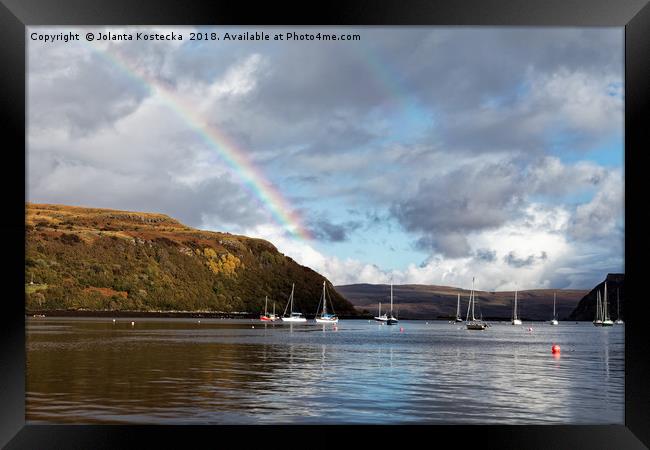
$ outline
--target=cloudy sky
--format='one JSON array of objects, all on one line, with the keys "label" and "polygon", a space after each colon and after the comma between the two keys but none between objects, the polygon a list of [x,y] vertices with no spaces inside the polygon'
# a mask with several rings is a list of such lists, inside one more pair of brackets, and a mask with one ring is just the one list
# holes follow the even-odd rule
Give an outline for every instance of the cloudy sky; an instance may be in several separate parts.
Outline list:
[{"label": "cloudy sky", "polygon": [[[165,213],[197,228],[231,232],[269,239],[282,252],[326,275],[336,284],[366,282],[425,283],[469,287],[474,275],[480,289],[591,288],[609,272],[624,272],[623,59],[623,29],[377,27],[301,29],[298,33],[358,33],[360,41],[189,41],[189,32],[288,32],[287,28],[75,28],[28,28],[28,201],[90,206]],[[86,32],[158,32],[183,34],[184,41],[84,41]],[[30,40],[31,33],[54,34],[80,32],[81,42],[47,42]]]}]

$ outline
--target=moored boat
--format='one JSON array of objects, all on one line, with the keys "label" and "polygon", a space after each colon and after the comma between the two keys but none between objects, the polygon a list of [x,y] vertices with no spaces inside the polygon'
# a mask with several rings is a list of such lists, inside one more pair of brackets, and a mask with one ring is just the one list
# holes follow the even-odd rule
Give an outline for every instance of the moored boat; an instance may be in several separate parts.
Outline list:
[{"label": "moored boat", "polygon": [[[326,283],[327,282],[323,281],[323,288],[321,300],[319,304],[319,308],[322,302],[322,310],[320,315],[318,314],[316,315],[315,320],[316,323],[337,323],[339,319],[334,313],[328,313],[327,308],[327,298],[328,298],[326,290]],[[331,308],[332,306],[332,312],[334,312],[333,305],[330,297]]]},{"label": "moored boat", "polygon": [[618,324],[624,324],[623,320],[620,317],[620,301],[619,288],[617,288],[617,320],[613,323]]},{"label": "moored boat", "polygon": [[273,314],[268,314],[267,310],[268,300],[268,296],[265,296],[265,305],[264,314],[260,315],[260,320],[266,322],[273,321],[277,320],[277,316],[275,314],[275,303],[274,306],[274,310]]},{"label": "moored boat", "polygon": [[388,316],[387,317],[386,324],[391,325],[399,323],[397,318],[393,313],[393,285],[391,281],[390,302],[390,312]]},{"label": "moored boat", "polygon": [[598,289],[596,297],[596,317],[594,321],[593,322],[594,326],[602,326],[602,324],[601,305],[600,292]]},{"label": "moored boat", "polygon": [[522,325],[522,321],[517,317],[517,290],[515,290],[514,300],[513,315],[511,322],[512,325]]},{"label": "moored boat", "polygon": [[[466,326],[467,330],[484,330],[487,328],[487,324],[481,319],[476,319],[475,314],[475,306],[474,283],[474,279],[473,277],[472,285],[472,289],[470,293],[470,298],[468,308]],[[471,313],[471,320],[470,317],[470,311]]]},{"label": "moored boat", "polygon": [[388,321],[388,317],[385,312],[382,316],[381,311],[381,302],[379,302],[378,309],[378,316],[375,316],[374,319],[376,321],[384,323]]},{"label": "moored boat", "polygon": [[463,322],[463,320],[460,313],[460,293],[458,293],[457,304],[457,308],[455,322],[460,323],[458,322]]},{"label": "moored boat", "polygon": [[554,293],[553,308],[553,317],[549,323],[551,324],[549,325],[558,325],[559,322],[558,321],[556,315],[556,311],[555,307],[556,301],[556,293]]},{"label": "moored boat", "polygon": [[[293,311],[294,292],[295,284],[292,284],[292,289],[289,300],[286,307],[282,318],[281,318],[283,322],[306,322],[307,320],[301,313]],[[287,309],[289,307],[289,316],[286,315]]]},{"label": "moored boat", "polygon": [[607,302],[607,282],[605,282],[603,300],[603,305],[602,326],[605,327],[613,326],[614,322],[609,318],[609,312]]}]

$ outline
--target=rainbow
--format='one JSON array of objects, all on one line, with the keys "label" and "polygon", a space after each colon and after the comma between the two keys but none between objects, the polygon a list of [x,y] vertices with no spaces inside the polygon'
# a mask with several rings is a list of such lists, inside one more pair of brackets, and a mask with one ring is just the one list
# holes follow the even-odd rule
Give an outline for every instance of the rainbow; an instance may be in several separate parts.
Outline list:
[{"label": "rainbow", "polygon": [[218,128],[207,123],[203,118],[199,116],[187,102],[164,84],[153,77],[139,71],[124,57],[116,52],[103,51],[92,44],[87,44],[93,53],[98,55],[110,63],[131,79],[145,87],[149,93],[156,93],[158,98],[165,104],[219,156],[242,182],[247,191],[254,197],[258,199],[275,220],[281,226],[294,238],[310,240],[314,238],[309,230],[303,226],[301,217],[288,203],[280,191],[267,179],[259,168],[255,166],[248,156],[246,151],[240,147],[228,136]]}]

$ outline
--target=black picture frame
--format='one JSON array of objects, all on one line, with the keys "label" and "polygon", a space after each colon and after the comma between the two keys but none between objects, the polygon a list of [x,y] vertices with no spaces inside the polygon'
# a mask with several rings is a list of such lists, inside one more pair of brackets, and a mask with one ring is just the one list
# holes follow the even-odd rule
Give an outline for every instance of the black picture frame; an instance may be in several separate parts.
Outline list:
[{"label": "black picture frame", "polygon": [[163,448],[195,447],[196,440],[203,440],[211,446],[222,445],[227,437],[241,440],[241,445],[264,445],[282,436],[287,427],[221,426],[93,426],[25,425],[25,324],[24,299],[24,264],[26,164],[25,113],[25,27],[32,25],[461,25],[494,26],[602,26],[625,27],[625,222],[626,226],[625,255],[626,289],[632,294],[626,305],[625,370],[625,426],[397,426],[393,427],[355,426],[327,427],[335,443],[314,442],[314,426],[293,427],[290,432],[299,436],[294,446],[337,445],[357,437],[373,445],[434,445],[450,438],[461,445],[471,442],[469,436],[477,436],[473,446],[507,449],[566,448],[645,448],[650,445],[650,374],[646,350],[648,312],[640,281],[644,246],[641,231],[647,202],[634,199],[643,179],[641,159],[648,148],[650,57],[650,7],[647,0],[565,0],[529,1],[477,0],[452,1],[394,0],[379,3],[372,0],[353,0],[291,5],[269,2],[252,5],[247,1],[217,0],[211,2],[160,0],[130,1],[62,0],[55,3],[42,0],[0,0],[0,125],[3,139],[5,170],[0,179],[5,197],[4,217],[1,221],[5,267],[2,274],[5,295],[0,333],[2,345],[0,364],[0,444],[9,449],[81,448],[85,449],[150,447]]}]

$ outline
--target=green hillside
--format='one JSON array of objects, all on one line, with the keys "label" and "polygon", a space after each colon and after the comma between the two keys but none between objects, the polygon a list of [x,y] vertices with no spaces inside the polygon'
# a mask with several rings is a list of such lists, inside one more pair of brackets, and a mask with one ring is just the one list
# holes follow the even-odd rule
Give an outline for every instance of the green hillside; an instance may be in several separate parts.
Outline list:
[{"label": "green hillside", "polygon": [[[148,311],[258,312],[264,308],[264,297],[269,296],[269,310],[274,300],[277,313],[282,313],[291,290],[291,284],[295,282],[294,309],[309,315],[316,313],[324,277],[307,267],[302,266],[280,252],[268,241],[225,233],[202,231],[188,227],[167,216],[158,214],[28,203],[26,207],[26,307],[27,311],[42,310]],[[353,305],[335,291],[328,280],[328,285],[336,313],[356,315]]]}]

